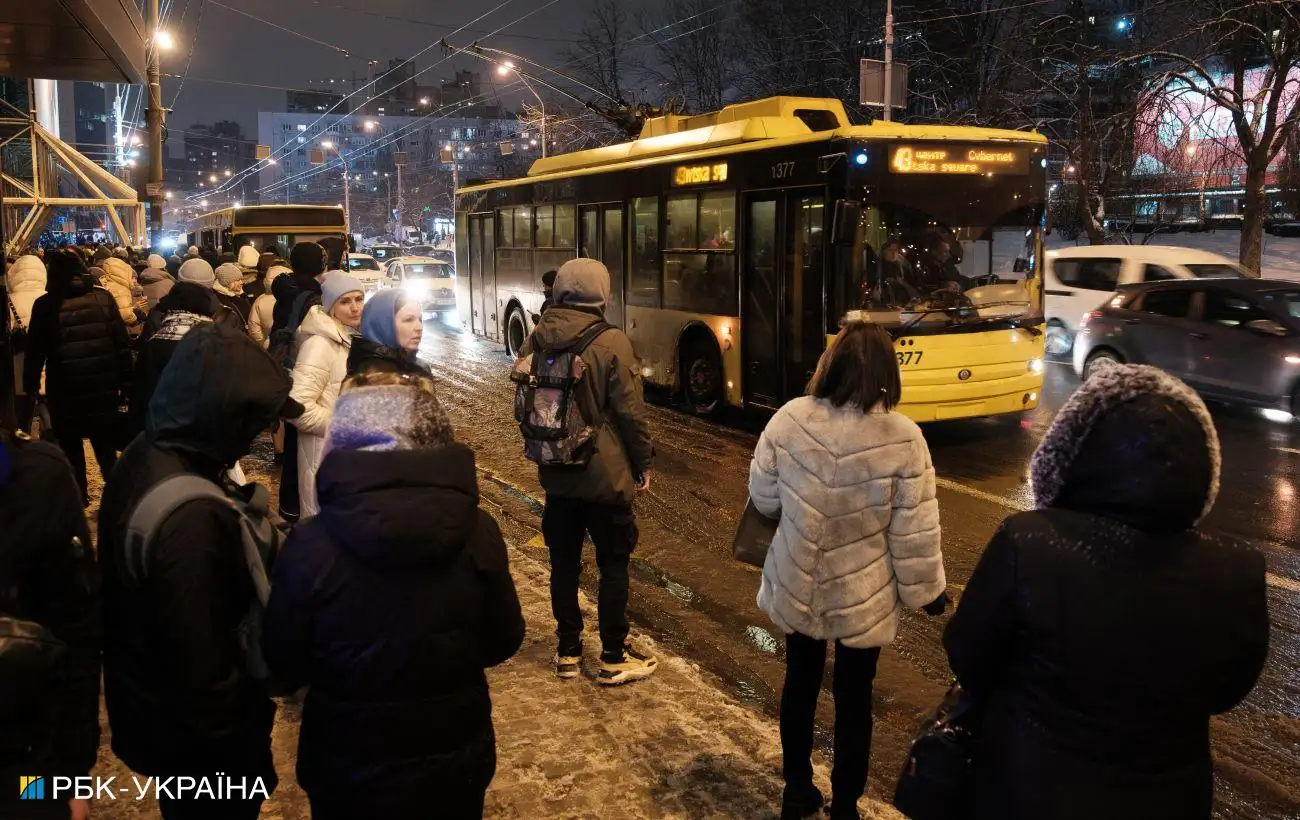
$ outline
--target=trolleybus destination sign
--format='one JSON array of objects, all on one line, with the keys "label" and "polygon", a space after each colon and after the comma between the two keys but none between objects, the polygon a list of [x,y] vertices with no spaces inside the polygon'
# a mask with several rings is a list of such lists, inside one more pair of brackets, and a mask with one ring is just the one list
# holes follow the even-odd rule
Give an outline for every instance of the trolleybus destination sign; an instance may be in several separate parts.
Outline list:
[{"label": "trolleybus destination sign", "polygon": [[892,172],[900,174],[963,174],[976,175],[1025,174],[1028,170],[1029,150],[1019,146],[963,145],[903,145],[891,146],[889,166]]}]

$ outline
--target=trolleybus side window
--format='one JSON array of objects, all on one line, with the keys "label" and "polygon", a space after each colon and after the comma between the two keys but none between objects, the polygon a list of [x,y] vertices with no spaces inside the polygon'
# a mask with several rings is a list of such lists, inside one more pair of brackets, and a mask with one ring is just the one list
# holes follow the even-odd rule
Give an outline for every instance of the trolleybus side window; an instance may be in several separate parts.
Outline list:
[{"label": "trolleybus side window", "polygon": [[535,246],[539,248],[548,248],[554,246],[554,206],[547,205],[534,207],[535,221]]},{"label": "trolleybus side window", "polygon": [[554,206],[554,247],[561,248],[574,248],[575,223],[575,206],[570,204],[559,204]]},{"label": "trolleybus side window", "polygon": [[532,211],[530,207],[525,206],[513,208],[514,225],[513,248],[529,248],[533,246],[531,221]]},{"label": "trolleybus side window", "polygon": [[722,315],[738,315],[736,266],[734,254],[735,212],[735,193],[726,191],[674,196],[668,200],[666,228],[670,250],[664,253],[664,308]]},{"label": "trolleybus side window", "polygon": [[513,247],[513,229],[514,225],[512,209],[505,209],[497,213],[496,219],[497,223],[496,233],[496,247],[501,248],[506,248]]},{"label": "trolleybus side window", "polygon": [[630,273],[626,301],[630,305],[646,307],[658,307],[660,283],[659,244],[659,197],[639,197],[632,200],[631,228],[632,234],[631,240],[632,250]]}]

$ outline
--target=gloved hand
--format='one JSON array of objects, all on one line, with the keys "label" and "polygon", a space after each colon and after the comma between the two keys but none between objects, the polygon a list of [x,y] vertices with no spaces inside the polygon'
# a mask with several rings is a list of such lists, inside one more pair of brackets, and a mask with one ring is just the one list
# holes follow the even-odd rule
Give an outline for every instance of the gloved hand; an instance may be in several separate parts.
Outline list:
[{"label": "gloved hand", "polygon": [[921,607],[925,613],[931,616],[940,616],[945,612],[950,602],[950,600],[945,589],[934,601]]}]

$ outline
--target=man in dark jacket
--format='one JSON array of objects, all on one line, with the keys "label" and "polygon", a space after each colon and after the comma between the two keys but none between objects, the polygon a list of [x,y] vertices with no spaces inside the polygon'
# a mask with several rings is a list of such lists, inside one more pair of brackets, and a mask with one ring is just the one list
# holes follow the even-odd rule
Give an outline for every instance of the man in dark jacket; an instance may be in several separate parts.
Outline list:
[{"label": "man in dark jacket", "polygon": [[137,360],[132,385],[131,411],[136,433],[143,431],[149,405],[157,385],[179,342],[193,327],[213,321],[213,314],[221,308],[214,302],[212,291],[192,282],[181,282],[174,287],[155,309],[159,318],[157,330],[142,340]]},{"label": "man in dark jacket", "polygon": [[189,501],[168,517],[151,548],[143,580],[128,575],[124,555],[126,526],[138,502],[151,487],[170,476],[190,472],[220,483],[226,470],[247,453],[254,438],[269,426],[288,397],[291,383],[283,369],[244,333],[213,323],[192,328],[179,343],[150,403],[145,433],[128,446],[106,489],[99,517],[99,556],[104,582],[105,646],[105,691],[114,752],[133,770],[147,776],[213,778],[219,773],[247,786],[246,799],[219,802],[171,797],[159,801],[165,820],[190,817],[257,818],[261,802],[277,785],[269,745],[275,706],[262,686],[247,674],[237,631],[255,597],[252,581],[243,558],[238,516],[226,507],[205,501]]},{"label": "man in dark jacket", "polygon": [[983,554],[943,636],[952,670],[983,709],[970,817],[1016,820],[1129,820],[1210,818],[1213,786],[1209,736],[1210,717],[1235,707],[1252,689],[1268,656],[1269,622],[1264,557],[1246,546],[1194,529],[1213,506],[1219,485],[1220,451],[1213,421],[1201,400],[1182,382],[1152,367],[1117,365],[1095,374],[1077,390],[1056,417],[1031,464],[1037,509],[1005,520]]},{"label": "man in dark jacket", "polygon": [[505,543],[493,518],[480,509],[473,452],[456,441],[429,379],[381,373],[349,380],[333,411],[329,448],[318,475],[320,514],[295,529],[277,563],[264,629],[264,654],[274,674],[292,687],[309,685],[296,768],[299,782],[310,796],[313,818],[482,818],[484,794],[496,768],[490,694],[483,669],[504,662],[520,648],[525,627],[509,568]]},{"label": "man in dark jacket", "polygon": [[[575,678],[579,672],[583,622],[577,599],[583,541],[588,532],[594,542],[600,576],[598,609],[602,646],[600,683],[618,684],[650,676],[658,661],[635,653],[626,642],[629,629],[626,612],[629,593],[629,561],[638,536],[632,505],[636,492],[648,490],[653,451],[637,362],[630,340],[621,330],[610,328],[596,337],[581,354],[587,370],[576,394],[585,420],[599,427],[595,455],[585,468],[539,467],[539,477],[547,496],[542,528],[551,557],[551,591],[553,611],[558,625],[557,676]],[[579,258],[569,261],[559,269],[555,284],[556,305],[548,309],[525,344],[523,354],[572,346],[594,323],[601,322],[610,292],[609,272],[599,261]]]},{"label": "man in dark jacket", "polygon": [[116,459],[117,443],[123,431],[124,415],[118,411],[133,368],[129,337],[112,294],[92,286],[83,261],[73,252],[60,252],[52,255],[48,268],[47,293],[34,302],[27,340],[23,382],[26,395],[39,395],[43,370],[53,432],[71,465],[82,491],[83,503],[89,501],[83,440],[89,439],[103,477],[107,480]]},{"label": "man in dark jacket", "polygon": [[[21,775],[78,777],[88,775],[97,758],[101,628],[98,571],[78,488],[70,475],[67,461],[57,448],[42,442],[19,441],[0,430],[0,546],[0,614],[41,624],[68,647],[53,684],[35,674],[0,682],[0,782],[16,784]],[[0,800],[0,815],[8,820],[69,818],[69,803],[17,801],[18,792],[9,788]],[[89,803],[78,799],[71,808],[73,818],[85,818]]]}]

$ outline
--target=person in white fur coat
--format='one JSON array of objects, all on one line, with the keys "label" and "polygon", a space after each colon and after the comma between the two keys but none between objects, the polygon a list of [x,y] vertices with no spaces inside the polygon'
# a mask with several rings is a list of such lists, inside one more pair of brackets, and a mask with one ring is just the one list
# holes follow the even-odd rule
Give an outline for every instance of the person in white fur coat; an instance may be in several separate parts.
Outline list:
[{"label": "person in white fur coat", "polygon": [[815,711],[829,642],[836,644],[834,688],[836,713],[831,818],[858,818],[857,804],[865,790],[870,752],[872,686],[881,649],[895,639],[902,605],[939,615],[947,605],[934,468],[919,426],[893,410],[901,395],[900,377],[891,337],[878,325],[856,322],[845,326],[822,357],[805,397],[789,402],[771,419],[759,440],[750,469],[749,494],[757,511],[780,522],[765,562],[757,604],[786,636],[786,677],[780,710],[785,788],[781,818],[801,818],[819,814],[824,798],[813,784],[811,760]]}]

